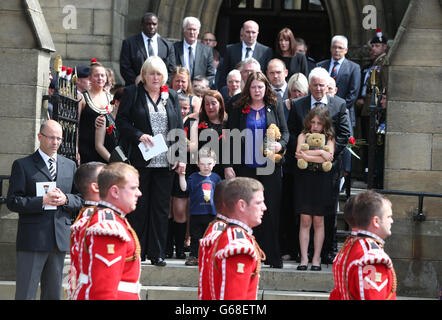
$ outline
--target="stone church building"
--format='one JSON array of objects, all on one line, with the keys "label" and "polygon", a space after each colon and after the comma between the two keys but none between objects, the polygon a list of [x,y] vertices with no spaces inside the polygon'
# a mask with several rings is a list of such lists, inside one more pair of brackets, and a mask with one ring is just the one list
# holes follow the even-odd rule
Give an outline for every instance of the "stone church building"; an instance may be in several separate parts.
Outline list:
[{"label": "stone church building", "polygon": [[[67,66],[84,65],[94,58],[115,71],[118,82],[122,82],[119,73],[119,58],[122,40],[140,31],[140,20],[143,12],[152,11],[159,15],[159,34],[171,40],[182,40],[182,18],[192,15],[200,19],[202,25],[200,36],[207,31],[217,34],[219,48],[222,54],[225,45],[239,40],[239,29],[244,20],[253,19],[261,25],[258,41],[273,48],[277,32],[284,27],[290,27],[297,37],[305,38],[310,48],[309,54],[318,61],[329,56],[329,41],[333,35],[342,34],[349,39],[349,58],[362,65],[368,62],[368,43],[375,34],[374,28],[380,28],[391,41],[388,57],[387,133],[386,137],[384,189],[442,194],[442,0],[209,0],[22,0],[0,1],[0,124],[0,175],[9,175],[13,160],[34,152],[38,146],[37,133],[46,108],[41,100],[48,88],[48,72],[56,55],[60,55]],[[388,196],[393,202],[394,222],[391,236],[387,241],[386,251],[392,257],[397,274],[399,295],[439,298],[442,281],[442,198],[424,197],[423,210],[426,220],[418,223],[412,218],[417,212],[418,198],[413,196]],[[15,272],[15,237],[17,216],[7,210],[6,205],[0,205],[0,280],[13,280]],[[2,186],[2,197],[7,193],[7,183],[5,179]]]}]

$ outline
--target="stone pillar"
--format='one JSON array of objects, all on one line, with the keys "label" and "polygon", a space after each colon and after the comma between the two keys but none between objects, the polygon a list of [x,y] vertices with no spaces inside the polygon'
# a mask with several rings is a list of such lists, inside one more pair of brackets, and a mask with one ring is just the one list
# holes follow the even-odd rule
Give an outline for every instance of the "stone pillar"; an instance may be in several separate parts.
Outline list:
[{"label": "stone pillar", "polygon": [[[45,116],[42,106],[42,95],[46,94],[49,82],[49,67],[50,55],[55,49],[38,1],[34,0],[10,0],[0,2],[0,21],[2,21],[2,31],[0,35],[0,54],[2,58],[0,62],[0,95],[2,99],[0,117],[0,175],[10,175],[12,162],[16,159],[34,152],[38,145],[37,134],[41,121]],[[9,213],[3,204],[0,213],[0,280],[13,280],[15,273],[15,242],[17,218],[16,213]],[[6,183],[3,188],[5,194],[8,187]]]},{"label": "stone pillar", "polygon": [[[441,90],[442,70],[442,3],[438,0],[412,0],[400,27],[389,55],[389,73],[387,105],[387,127],[385,165],[385,189],[437,193],[442,193],[442,94]],[[390,196],[393,203],[394,222],[392,230],[393,234],[387,241],[387,249],[394,262],[398,277],[398,289],[400,294],[410,296],[439,297],[439,292],[442,281],[442,252],[440,244],[442,240],[442,198],[425,198],[423,211],[426,216],[426,222],[415,222],[412,217],[417,211],[418,201],[417,197]]]}]

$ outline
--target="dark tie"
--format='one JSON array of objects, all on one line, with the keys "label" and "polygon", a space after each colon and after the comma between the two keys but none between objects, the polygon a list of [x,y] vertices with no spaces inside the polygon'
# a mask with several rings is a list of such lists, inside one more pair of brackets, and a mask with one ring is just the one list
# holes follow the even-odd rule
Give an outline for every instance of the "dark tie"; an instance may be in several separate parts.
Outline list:
[{"label": "dark tie", "polygon": [[335,61],[333,67],[333,68],[330,75],[333,79],[336,79],[338,73],[338,69],[339,63],[338,61]]},{"label": "dark tie", "polygon": [[154,53],[153,48],[151,44],[152,43],[152,39],[150,38],[148,38],[148,51],[149,57],[154,56]]},{"label": "dark tie", "polygon": [[325,105],[321,102],[316,102],[314,103],[315,107],[321,107]]},{"label": "dark tie", "polygon": [[56,173],[55,160],[53,158],[49,158],[49,170],[51,177],[52,181],[55,181],[56,179]]},{"label": "dark tie", "polygon": [[247,47],[246,50],[246,54],[245,58],[249,58],[251,55],[251,51],[253,50],[249,47]]},{"label": "dark tie", "polygon": [[282,98],[283,96],[282,89],[278,88],[274,90],[277,92],[278,96]]},{"label": "dark tie", "polygon": [[191,78],[193,78],[194,64],[194,58],[192,52],[192,47],[190,46],[188,47],[189,53],[189,69],[191,76]]}]

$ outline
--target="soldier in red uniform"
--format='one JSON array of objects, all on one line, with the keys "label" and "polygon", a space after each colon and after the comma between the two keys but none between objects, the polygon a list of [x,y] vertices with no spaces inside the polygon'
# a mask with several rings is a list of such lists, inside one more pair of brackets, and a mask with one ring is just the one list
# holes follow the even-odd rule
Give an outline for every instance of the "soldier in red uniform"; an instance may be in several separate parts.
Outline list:
[{"label": "soldier in red uniform", "polygon": [[202,299],[223,300],[256,300],[261,262],[265,257],[252,235],[252,228],[261,224],[263,214],[266,209],[264,202],[263,185],[255,179],[241,177],[232,179],[228,183],[228,188],[223,189],[224,215],[228,218],[227,225],[221,233],[215,240],[210,250],[210,258],[206,260],[204,265],[209,275],[202,278]]},{"label": "soldier in red uniform", "polygon": [[80,244],[80,250],[79,254],[80,268],[79,282],[74,295],[74,300],[139,300],[140,285],[139,281],[140,271],[140,246],[135,232],[130,226],[125,216],[135,209],[138,197],[141,196],[138,171],[132,166],[119,162],[110,164],[103,168],[98,177],[98,183],[101,200],[84,227],[84,232]]},{"label": "soldier in red uniform", "polygon": [[359,194],[352,200],[351,221],[352,235],[348,237],[342,248],[336,257],[333,264],[334,288],[330,295],[330,300],[395,300],[397,281],[392,262],[384,250],[384,240],[391,235],[392,213],[391,202],[376,192],[370,190]]},{"label": "soldier in red uniform", "polygon": [[98,174],[105,164],[100,162],[90,162],[81,165],[76,171],[74,177],[74,183],[84,200],[84,204],[71,228],[70,256],[71,260],[68,282],[67,295],[71,300],[77,285],[79,273],[79,263],[78,259],[80,250],[80,240],[84,236],[83,229],[93,212],[100,199],[98,185]]}]

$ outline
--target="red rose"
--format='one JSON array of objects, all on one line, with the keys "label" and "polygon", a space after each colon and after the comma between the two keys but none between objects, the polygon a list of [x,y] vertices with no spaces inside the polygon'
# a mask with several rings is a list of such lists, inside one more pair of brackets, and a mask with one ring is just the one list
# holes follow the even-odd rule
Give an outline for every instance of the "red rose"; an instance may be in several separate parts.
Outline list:
[{"label": "red rose", "polygon": [[91,63],[96,63],[97,61],[97,59],[96,58],[92,58],[91,61]]},{"label": "red rose", "polygon": [[113,131],[114,129],[114,125],[111,124],[109,127],[107,127],[106,131],[109,136]]},{"label": "red rose", "polygon": [[160,92],[169,92],[168,88],[169,90],[168,86],[165,85],[160,88]]},{"label": "red rose", "polygon": [[203,122],[202,122],[198,125],[198,129],[207,129],[208,127],[207,123]]},{"label": "red rose", "polygon": [[242,111],[243,114],[249,114],[251,109],[251,106],[247,106],[243,108]]},{"label": "red rose", "polygon": [[354,137],[350,137],[349,139],[349,143],[352,145],[355,145],[356,142]]}]

